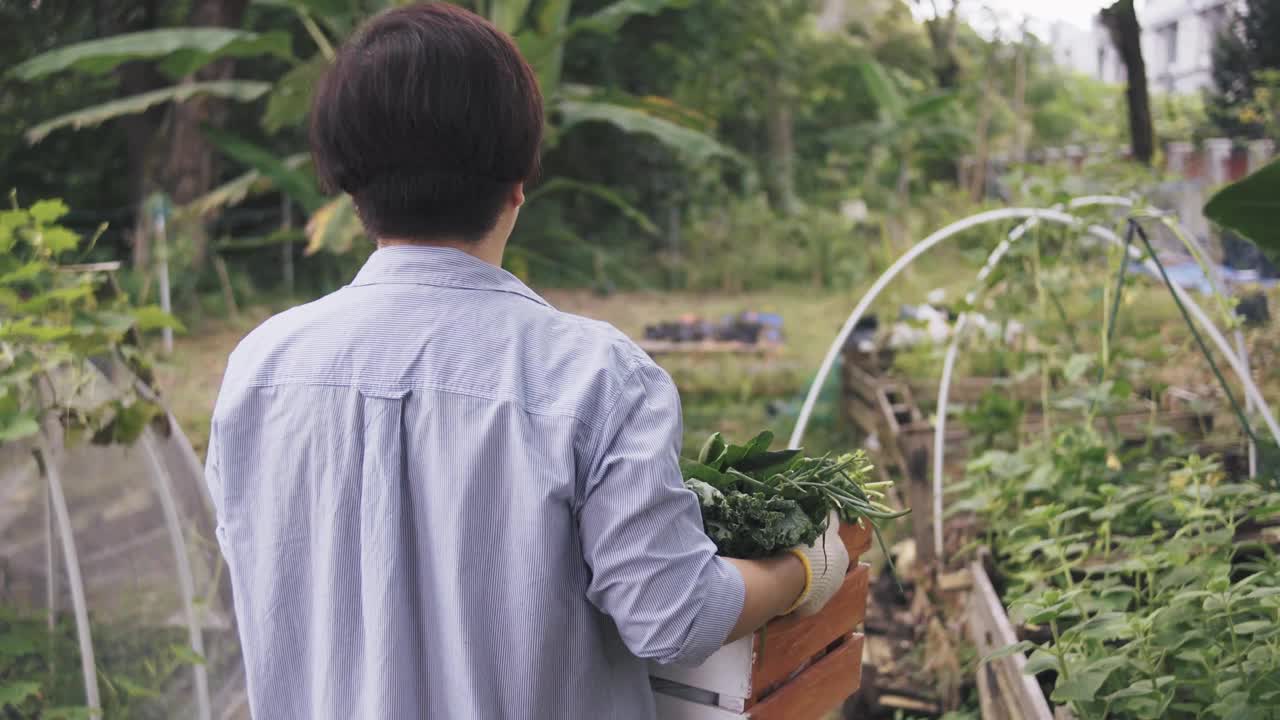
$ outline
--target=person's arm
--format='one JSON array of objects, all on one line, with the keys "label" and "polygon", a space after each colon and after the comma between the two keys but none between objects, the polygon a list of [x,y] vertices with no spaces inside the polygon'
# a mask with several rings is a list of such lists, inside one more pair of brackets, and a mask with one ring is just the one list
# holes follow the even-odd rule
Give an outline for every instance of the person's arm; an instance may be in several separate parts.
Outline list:
[{"label": "person's arm", "polygon": [[583,557],[592,574],[587,593],[589,600],[614,621],[625,644],[636,656],[666,663],[698,664],[728,641],[750,634],[773,618],[792,609],[818,608],[830,598],[823,577],[844,571],[821,560],[821,567],[801,550],[762,560],[727,559],[716,555],[715,545],[704,532],[697,496],[685,488],[679,463],[682,421],[678,394],[668,375],[654,364],[643,364],[626,380],[594,436],[577,513]]},{"label": "person's arm", "polygon": [[[759,602],[759,588],[769,584],[763,573],[752,573],[752,593],[748,600],[746,579],[735,565],[716,555],[716,547],[704,532],[696,494],[685,488],[679,467],[682,422],[678,393],[666,372],[651,363],[641,363],[606,404],[606,415],[584,450],[582,488],[577,514],[583,558],[591,573],[586,596],[601,611],[612,618],[624,643],[635,656],[665,663],[698,664],[724,644],[746,608],[779,604]],[[753,618],[762,611],[749,611]]]},{"label": "person's arm", "polygon": [[725,643],[750,635],[774,618],[790,610],[805,589],[806,573],[803,563],[791,552],[776,557],[760,560],[747,560],[727,558],[727,562],[734,566],[742,577],[746,591],[743,608]]}]

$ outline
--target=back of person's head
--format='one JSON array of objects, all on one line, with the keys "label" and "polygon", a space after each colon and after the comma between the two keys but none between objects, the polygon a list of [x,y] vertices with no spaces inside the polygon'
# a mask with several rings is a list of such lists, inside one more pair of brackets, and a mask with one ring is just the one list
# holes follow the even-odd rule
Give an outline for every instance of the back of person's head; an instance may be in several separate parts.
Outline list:
[{"label": "back of person's head", "polygon": [[542,102],[534,74],[509,38],[483,18],[442,1],[394,9],[372,18],[344,45],[330,70],[318,85],[311,114],[311,145],[317,173],[325,188],[350,193],[367,231],[375,237],[411,240],[478,240],[491,230],[513,196],[514,186],[530,179],[537,171],[543,124]]}]

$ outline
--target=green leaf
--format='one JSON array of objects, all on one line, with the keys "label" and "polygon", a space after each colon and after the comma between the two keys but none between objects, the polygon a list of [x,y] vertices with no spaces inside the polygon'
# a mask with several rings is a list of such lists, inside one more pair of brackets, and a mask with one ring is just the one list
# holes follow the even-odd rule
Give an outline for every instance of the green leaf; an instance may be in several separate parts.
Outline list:
[{"label": "green leaf", "polygon": [[1063,369],[1063,375],[1068,382],[1077,382],[1092,365],[1094,360],[1094,355],[1084,353],[1072,355]]},{"label": "green leaf", "polygon": [[35,682],[19,681],[0,684],[0,710],[10,705],[17,709],[29,699],[39,697],[41,690],[41,685]]},{"label": "green leaf", "polygon": [[1028,660],[1024,668],[1024,674],[1030,675],[1034,675],[1051,670],[1056,672],[1060,670],[1060,661],[1056,656],[1043,650],[1037,649]]},{"label": "green leaf", "polygon": [[1275,627],[1276,623],[1272,620],[1256,620],[1240,623],[1234,626],[1235,632],[1242,635],[1251,635]]},{"label": "green leaf", "polygon": [[706,483],[719,490],[726,491],[734,487],[735,481],[729,478],[714,468],[704,464],[685,458],[680,458],[680,465],[682,473],[685,479],[694,479]]},{"label": "green leaf", "polygon": [[0,276],[0,285],[9,285],[28,282],[37,278],[44,273],[50,268],[46,263],[38,261],[33,261],[20,266],[19,267]]},{"label": "green leaf", "polygon": [[1280,160],[1276,160],[1243,179],[1224,188],[1214,195],[1205,206],[1204,213],[1207,218],[1222,226],[1232,230],[1254,242],[1273,263],[1280,264],[1280,224],[1276,220],[1280,215]]},{"label": "green leaf", "polygon": [[43,230],[40,234],[42,244],[55,256],[74,249],[80,244],[80,237],[75,233],[63,227],[51,227]]},{"label": "green leaf", "polygon": [[698,496],[700,505],[711,505],[724,500],[724,496],[722,492],[710,484],[692,477],[687,477],[684,481],[685,486],[692,491]]},{"label": "green leaf", "polygon": [[272,86],[268,83],[244,80],[217,81],[184,83],[113,100],[71,112],[43,122],[27,130],[24,136],[29,144],[36,144],[55,130],[66,127],[77,129],[96,126],[103,122],[123,116],[142,113],[154,106],[166,103],[180,103],[198,95],[208,95],[240,102],[249,102],[263,96]]},{"label": "green leaf", "polygon": [[1005,646],[994,651],[982,658],[981,663],[985,664],[996,660],[1021,654],[1028,650],[1037,646],[1029,641],[1024,640],[1013,644]]},{"label": "green leaf", "polygon": [[267,105],[261,120],[262,128],[270,133],[275,133],[284,128],[301,126],[308,114],[314,88],[331,63],[322,54],[318,53],[308,61],[294,67],[278,79],[268,98]]},{"label": "green leaf", "polygon": [[1116,612],[1104,612],[1087,620],[1072,628],[1071,632],[1083,638],[1093,640],[1113,640],[1124,639],[1132,636],[1132,631],[1129,626],[1127,617],[1124,613]]},{"label": "green leaf", "polygon": [[879,63],[873,61],[859,64],[859,73],[869,93],[879,109],[881,120],[890,122],[899,120],[903,117],[905,109],[905,103],[901,95],[884,69]]},{"label": "green leaf", "polygon": [[204,135],[224,154],[256,170],[263,175],[272,179],[280,189],[299,203],[309,213],[314,213],[325,204],[325,199],[319,190],[312,175],[289,167],[273,153],[229,132],[205,126],[203,130]]},{"label": "green leaf", "polygon": [[697,459],[699,463],[710,465],[714,465],[724,452],[725,444],[723,437],[719,431],[710,435],[701,448]]},{"label": "green leaf", "polygon": [[907,108],[904,114],[907,119],[916,120],[926,119],[949,110],[955,105],[958,95],[952,91],[947,93],[935,94],[913,103]]},{"label": "green leaf", "polygon": [[142,698],[151,698],[160,697],[160,693],[137,683],[124,676],[114,676],[112,679],[113,683],[120,687],[127,695]]},{"label": "green leaf", "polygon": [[48,199],[38,201],[29,207],[28,214],[38,222],[44,224],[54,223],[69,212],[69,209],[65,202],[60,199]]},{"label": "green leaf", "polygon": [[782,471],[802,452],[798,449],[789,449],[785,450],[770,451],[751,456],[738,463],[737,468],[743,472],[752,473],[757,473],[763,476]]},{"label": "green leaf", "polygon": [[204,657],[197,653],[189,646],[181,644],[174,644],[169,647],[176,658],[181,662],[196,665],[203,665],[207,662]]},{"label": "green leaf", "polygon": [[7,418],[0,418],[0,443],[14,441],[36,435],[39,431],[39,425],[35,416],[28,413],[24,413]]},{"label": "green leaf", "polygon": [[655,236],[659,234],[659,227],[640,209],[626,200],[621,194],[602,184],[586,182],[561,177],[557,177],[544,182],[527,195],[526,201],[530,203],[541,196],[560,191],[580,192],[597,198],[611,205],[644,231]]},{"label": "green leaf", "polygon": [[175,316],[162,310],[159,306],[151,305],[136,308],[131,312],[138,329],[144,332],[164,328],[168,328],[181,332],[185,332],[186,328]]},{"label": "green leaf", "polygon": [[718,157],[729,159],[745,166],[747,162],[737,152],[723,145],[710,135],[672,122],[639,109],[608,102],[562,99],[552,104],[552,109],[560,116],[560,132],[566,132],[578,124],[590,122],[601,122],[610,124],[624,132],[648,135],[674,151],[686,162],[695,165],[702,164]]},{"label": "green leaf", "polygon": [[181,77],[220,57],[245,57],[267,54],[287,59],[291,57],[289,35],[283,32],[263,34],[225,28],[167,28],[120,34],[105,38],[67,45],[41,54],[14,67],[10,73],[20,79],[29,81],[63,70],[72,69],[95,74],[104,74],[129,61],[177,57],[163,67],[171,77]]},{"label": "green leaf", "polygon": [[1052,699],[1056,702],[1062,703],[1071,702],[1088,702],[1093,700],[1097,697],[1097,693],[1110,675],[1113,669],[1091,667],[1087,670],[1082,667],[1072,673],[1068,679],[1060,675],[1056,686],[1052,694]]},{"label": "green leaf", "polygon": [[[203,195],[178,209],[179,214],[200,217],[219,209],[239,204],[247,197],[271,190],[275,187],[273,181],[255,170],[250,170]],[[287,168],[296,169],[306,164],[309,158],[307,153],[298,153],[284,158],[282,162]]]},{"label": "green leaf", "polygon": [[141,435],[151,420],[161,413],[160,408],[154,404],[143,400],[135,400],[129,404],[119,401],[113,402],[114,414],[109,422],[97,431],[91,441],[97,445],[132,445]]},{"label": "green leaf", "polygon": [[571,34],[586,31],[610,34],[617,32],[627,20],[636,15],[655,15],[668,8],[684,8],[690,4],[690,0],[619,0],[591,14],[571,23],[568,29]]},{"label": "green leaf", "polygon": [[366,236],[355,210],[354,205],[349,195],[343,194],[327,202],[312,214],[307,226],[308,244],[304,254],[311,255],[322,250],[334,254],[344,254],[351,250],[356,240]]}]

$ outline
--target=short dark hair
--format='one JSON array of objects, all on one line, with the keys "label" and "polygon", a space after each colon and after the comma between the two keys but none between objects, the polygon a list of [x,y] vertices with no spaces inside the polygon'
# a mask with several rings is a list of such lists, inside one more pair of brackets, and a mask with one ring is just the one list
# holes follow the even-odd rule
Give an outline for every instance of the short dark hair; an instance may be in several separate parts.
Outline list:
[{"label": "short dark hair", "polygon": [[508,36],[474,13],[441,1],[393,9],[371,19],[344,46],[316,89],[310,121],[311,148],[317,173],[325,189],[350,193],[367,231],[375,237],[422,239],[453,237],[475,241],[492,229],[513,186],[536,175],[543,128],[542,100],[534,73]]}]

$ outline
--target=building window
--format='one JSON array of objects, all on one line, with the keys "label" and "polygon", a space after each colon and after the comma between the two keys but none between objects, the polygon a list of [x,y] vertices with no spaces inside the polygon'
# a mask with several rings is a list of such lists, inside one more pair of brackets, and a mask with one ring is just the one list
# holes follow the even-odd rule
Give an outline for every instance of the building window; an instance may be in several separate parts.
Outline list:
[{"label": "building window", "polygon": [[1176,21],[1163,27],[1157,32],[1164,50],[1166,67],[1171,68],[1177,65],[1178,35],[1178,24]]}]

